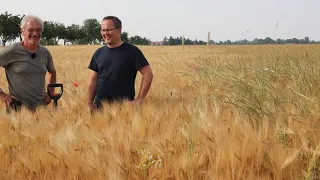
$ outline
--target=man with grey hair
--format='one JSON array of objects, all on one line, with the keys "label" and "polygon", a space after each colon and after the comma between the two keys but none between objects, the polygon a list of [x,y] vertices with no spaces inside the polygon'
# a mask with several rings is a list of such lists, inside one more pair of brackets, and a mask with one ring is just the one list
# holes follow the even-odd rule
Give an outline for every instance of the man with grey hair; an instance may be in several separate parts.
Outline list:
[{"label": "man with grey hair", "polygon": [[[0,88],[0,100],[5,103],[8,111],[12,110],[19,111],[23,105],[30,110],[35,111],[38,106],[47,105],[51,102],[51,99],[46,92],[45,83],[45,76],[48,71],[48,83],[56,83],[56,73],[51,54],[48,49],[43,46],[38,44],[42,36],[43,28],[43,22],[38,16],[28,15],[21,20],[21,34],[23,38],[23,41],[12,44],[10,46],[6,47],[0,51],[0,64],[5,70],[9,90],[7,94]],[[50,93],[54,93],[54,89],[50,89]]]}]

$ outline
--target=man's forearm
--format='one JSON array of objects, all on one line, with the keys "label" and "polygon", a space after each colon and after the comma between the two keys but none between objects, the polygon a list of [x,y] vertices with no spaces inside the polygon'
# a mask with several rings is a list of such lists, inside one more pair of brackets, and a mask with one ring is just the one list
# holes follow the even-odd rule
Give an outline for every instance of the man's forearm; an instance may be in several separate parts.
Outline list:
[{"label": "man's forearm", "polygon": [[88,88],[88,102],[86,103],[91,104],[93,103],[96,92],[96,83],[91,83]]},{"label": "man's forearm", "polygon": [[150,89],[152,82],[153,78],[153,74],[146,74],[148,75],[144,75],[142,78],[142,80],[139,94],[137,98],[138,99],[144,99],[148,93]]},{"label": "man's forearm", "polygon": [[92,71],[89,79],[88,92],[88,97],[87,104],[88,106],[92,106],[93,104],[94,99],[96,92],[98,81],[98,73],[94,71]]},{"label": "man's forearm", "polygon": [[[56,71],[52,71],[54,72],[49,72],[48,79],[48,83],[51,84],[55,84],[56,82]],[[49,91],[52,95],[54,92],[54,88],[49,88]]]}]

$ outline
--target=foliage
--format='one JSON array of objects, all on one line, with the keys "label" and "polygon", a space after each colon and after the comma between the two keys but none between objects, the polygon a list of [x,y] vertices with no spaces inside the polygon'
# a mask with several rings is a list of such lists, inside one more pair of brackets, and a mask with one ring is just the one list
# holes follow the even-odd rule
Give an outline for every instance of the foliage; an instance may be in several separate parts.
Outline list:
[{"label": "foliage", "polygon": [[[62,23],[53,21],[44,21],[44,29],[42,38],[41,43],[45,45],[58,45],[59,40],[62,40],[64,45],[68,43],[75,44],[102,44],[103,40],[100,33],[100,24],[98,20],[93,18],[88,18],[83,21],[83,25],[74,24],[67,26]],[[4,47],[7,41],[11,40],[15,40],[19,35],[20,29],[19,25],[21,20],[19,16],[13,16],[6,12],[0,15],[0,37],[3,42]],[[138,35],[131,37],[129,37],[127,32],[123,31],[121,37],[125,42],[129,42],[136,45],[150,45],[150,40],[144,37],[144,38]]]},{"label": "foliage", "polygon": [[[94,18],[88,18],[83,21],[83,25],[74,24],[66,26],[63,23],[51,21],[44,21],[44,27],[43,38],[41,43],[45,45],[57,45],[60,40],[62,40],[64,45],[68,43],[73,44],[100,44],[104,42],[100,34],[100,24],[98,20]],[[229,40],[216,42],[210,39],[210,44],[223,45],[243,45],[252,44],[256,45],[263,44],[316,44],[320,43],[320,41],[317,42],[306,37],[303,39],[291,38],[293,39],[280,39],[274,40],[269,37],[264,38],[266,39],[255,38],[252,42],[245,39],[234,41]],[[7,41],[14,40],[19,36],[20,29],[19,28],[20,19],[21,19],[19,15],[14,16],[5,12],[4,14],[0,14],[0,38],[3,42],[4,46]],[[124,42],[128,42],[137,45],[154,45],[151,40],[145,37],[141,37],[140,35],[134,35],[130,37],[128,32],[122,31],[121,38]],[[159,45],[182,45],[182,37],[166,36]],[[184,38],[184,45],[205,45],[208,43],[205,41],[196,39],[192,40],[189,38]]]},{"label": "foliage", "polygon": [[6,43],[6,42],[12,40],[13,40],[19,36],[20,31],[19,22],[20,24],[20,19],[19,15],[14,15],[10,14],[7,12],[3,13],[5,14],[0,14],[0,39],[2,40],[4,47]]}]

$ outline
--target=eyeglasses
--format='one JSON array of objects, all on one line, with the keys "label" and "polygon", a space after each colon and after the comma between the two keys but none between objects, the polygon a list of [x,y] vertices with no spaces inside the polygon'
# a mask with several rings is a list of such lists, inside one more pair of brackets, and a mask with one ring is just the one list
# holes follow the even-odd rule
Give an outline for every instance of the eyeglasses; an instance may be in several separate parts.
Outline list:
[{"label": "eyeglasses", "polygon": [[101,29],[101,32],[109,32],[118,28],[112,28],[110,29]]},{"label": "eyeglasses", "polygon": [[35,29],[29,28],[25,29],[30,33],[35,33],[33,32],[42,33],[43,32],[42,28]]}]

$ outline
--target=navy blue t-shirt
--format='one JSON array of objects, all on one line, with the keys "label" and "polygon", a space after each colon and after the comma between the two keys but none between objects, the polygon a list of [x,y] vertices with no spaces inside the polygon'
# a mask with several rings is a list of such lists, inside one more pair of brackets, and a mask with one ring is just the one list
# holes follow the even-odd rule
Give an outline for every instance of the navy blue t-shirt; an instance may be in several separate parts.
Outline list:
[{"label": "navy blue t-shirt", "polygon": [[88,68],[94,71],[98,72],[98,78],[97,89],[95,98],[95,102],[99,102],[103,100],[111,101],[115,99],[126,99],[133,100],[135,96],[135,82],[137,71],[141,68],[149,64],[142,52],[135,46],[124,42],[121,46],[114,48],[109,48],[106,46],[101,47],[95,51],[93,55],[90,63]]}]

